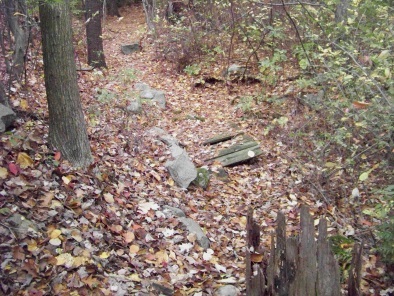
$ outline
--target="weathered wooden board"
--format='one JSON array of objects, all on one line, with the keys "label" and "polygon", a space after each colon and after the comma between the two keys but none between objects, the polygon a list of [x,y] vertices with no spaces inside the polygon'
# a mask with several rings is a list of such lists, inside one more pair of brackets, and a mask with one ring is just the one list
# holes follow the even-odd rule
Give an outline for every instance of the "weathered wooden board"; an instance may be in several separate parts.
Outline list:
[{"label": "weathered wooden board", "polygon": [[211,145],[226,141],[236,137],[237,136],[243,134],[243,132],[239,132],[237,133],[226,133],[218,135],[203,142],[204,145]]},{"label": "weathered wooden board", "polygon": [[215,158],[215,160],[219,161],[223,166],[228,166],[237,164],[249,160],[262,154],[262,149],[261,151],[260,146],[257,145],[252,147],[239,151],[229,154]]},{"label": "weathered wooden board", "polygon": [[245,142],[238,144],[236,144],[230,147],[219,151],[218,156],[219,157],[234,153],[240,151],[256,146],[258,146],[258,143],[255,141],[248,141],[250,142]]}]

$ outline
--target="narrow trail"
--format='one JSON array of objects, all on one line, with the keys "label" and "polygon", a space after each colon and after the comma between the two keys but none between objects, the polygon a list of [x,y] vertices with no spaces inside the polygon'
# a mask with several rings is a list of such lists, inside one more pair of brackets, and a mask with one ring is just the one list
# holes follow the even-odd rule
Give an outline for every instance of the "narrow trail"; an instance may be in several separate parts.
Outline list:
[{"label": "narrow trail", "polygon": [[[307,178],[322,169],[310,158],[304,157],[289,135],[307,120],[308,110],[297,103],[295,81],[279,80],[274,89],[263,91],[260,84],[231,84],[228,88],[222,83],[199,87],[192,87],[199,77],[176,72],[173,61],[160,59],[152,37],[147,33],[142,5],[134,5],[121,9],[122,18],[108,17],[104,21],[103,42],[108,70],[78,71],[78,80],[94,162],[88,169],[82,170],[70,166],[48,143],[48,114],[39,41],[31,49],[33,63],[29,63],[27,82],[12,93],[11,100],[20,112],[15,129],[2,135],[0,154],[0,259],[1,263],[0,288],[7,295],[137,295],[216,295],[217,288],[231,284],[240,290],[239,295],[245,295],[246,216],[249,207],[253,207],[256,219],[262,230],[261,244],[264,251],[269,249],[279,210],[286,215],[288,233],[299,233],[299,209],[302,204],[307,204],[314,219],[326,217],[330,234],[353,235],[356,231],[371,231],[368,225],[360,230],[356,215],[345,205],[332,204],[324,198]],[[236,130],[248,134],[261,144],[262,155],[245,164],[224,168],[225,173],[220,177],[213,173],[207,190],[191,185],[186,191],[175,184],[165,165],[171,156],[167,146],[148,133],[153,127],[159,127],[181,142],[196,167],[205,167],[215,173],[224,171],[220,164],[208,161],[222,148],[231,144],[204,146],[204,141],[218,134]],[[163,110],[154,105],[143,104],[143,112],[136,115],[126,110],[131,99],[139,98],[134,86],[139,81],[166,92],[167,107]],[[175,207],[200,226],[209,240],[209,249],[204,249],[199,245],[195,234],[189,232],[177,218],[164,215],[165,206]],[[79,66],[83,66],[85,53],[84,20],[75,18],[74,40]],[[129,55],[121,54],[121,45],[140,41],[143,50]],[[259,98],[250,114],[242,109],[242,98]],[[220,65],[202,71],[207,77],[220,75]],[[376,256],[364,257],[366,270],[375,266]],[[371,276],[385,278],[383,267]],[[287,120],[279,127],[274,121],[281,117]],[[364,281],[363,291],[368,291],[370,283]],[[271,128],[270,133],[263,133],[267,126]]]},{"label": "narrow trail", "polygon": [[[89,131],[96,146],[94,150],[104,162],[101,169],[129,188],[129,197],[121,203],[129,209],[137,209],[140,202],[152,202],[161,206],[168,205],[180,208],[203,228],[211,242],[213,260],[203,260],[204,251],[195,245],[189,253],[179,252],[179,245],[191,242],[186,238],[175,244],[172,239],[163,238],[151,244],[147,251],[152,253],[152,245],[161,250],[165,250],[170,258],[167,268],[151,268],[152,262],[143,258],[143,251],[134,260],[142,260],[145,271],[140,274],[141,268],[135,270],[139,277],[151,281],[167,282],[181,295],[212,295],[214,289],[226,283],[231,283],[242,291],[244,287],[244,258],[246,215],[248,207],[252,205],[255,209],[257,217],[267,235],[262,239],[267,248],[271,242],[268,233],[273,230],[277,213],[280,209],[289,215],[289,232],[297,228],[290,222],[297,219],[295,210],[299,200],[293,189],[298,179],[290,173],[286,158],[282,156],[283,151],[289,158],[292,151],[284,151],[284,146],[262,136],[263,127],[259,121],[236,118],[236,107],[231,102],[240,96],[257,93],[257,86],[237,85],[230,96],[223,85],[206,88],[193,88],[191,78],[183,73],[177,73],[168,61],[158,60],[146,34],[144,13],[140,5],[123,9],[121,19],[107,18],[105,22],[104,37],[105,54],[109,68],[106,78],[101,79],[100,88],[115,91],[117,100],[106,103],[100,115],[99,123]],[[145,137],[147,131],[154,126],[164,129],[185,145],[188,153],[197,167],[206,165],[205,159],[213,155],[213,149],[201,145],[203,141],[217,134],[231,130],[235,126],[260,141],[264,154],[252,163],[227,169],[230,181],[226,182],[213,178],[207,191],[195,188],[185,191],[173,184],[164,166],[169,157],[164,147],[152,142]],[[132,116],[113,106],[118,104],[124,106],[133,95],[133,85],[137,82],[143,82],[166,92],[167,108],[163,110],[148,107],[149,111],[139,116]],[[159,232],[157,218],[150,224],[139,214],[128,211],[125,215],[130,224],[143,225],[146,231]],[[129,55],[123,55],[120,51],[120,45],[141,40],[143,51]],[[173,225],[163,221],[161,227],[174,227],[179,235],[186,235]],[[188,119],[188,115],[196,115],[205,121]],[[215,170],[219,167],[215,164],[208,164],[209,169]],[[121,147],[127,147],[139,153],[130,153]],[[133,78],[129,80],[126,76],[131,70]],[[308,197],[302,196],[303,201],[308,203]],[[319,209],[313,204],[311,212]],[[220,271],[220,266],[226,267]]]},{"label": "narrow trail", "polygon": [[[8,270],[2,288],[16,295],[22,291],[44,292],[49,295],[69,295],[76,291],[81,295],[160,295],[155,284],[168,287],[176,295],[214,295],[217,288],[230,283],[244,293],[246,215],[249,206],[254,206],[256,218],[263,229],[262,242],[264,248],[270,247],[270,234],[274,229],[278,210],[286,214],[289,232],[297,230],[299,205],[303,203],[309,205],[316,218],[325,212],[321,202],[309,192],[301,191],[300,167],[290,166],[293,151],[278,139],[263,135],[263,130],[273,117],[270,104],[260,103],[262,118],[239,116],[239,98],[261,92],[258,85],[233,85],[230,93],[222,83],[202,88],[193,88],[193,77],[175,71],[171,62],[158,59],[150,37],[146,31],[142,6],[134,5],[121,10],[122,18],[106,17],[103,35],[108,70],[78,71],[79,85],[95,164],[85,171],[73,168],[65,161],[56,162],[45,141],[48,130],[46,100],[41,61],[31,72],[27,87],[31,90],[13,99],[22,101],[40,116],[22,119],[14,135],[4,135],[3,163],[15,162],[18,154],[27,151],[36,161],[21,169],[20,174],[8,174],[3,183],[7,191],[1,200],[3,208],[12,209],[9,215],[16,219],[14,213],[23,214],[24,219],[37,228],[34,234],[25,233],[16,237],[13,230],[0,226],[2,237],[0,244],[7,247],[0,256]],[[162,128],[182,143],[196,167],[205,166],[214,172],[221,169],[220,165],[205,161],[214,155],[218,148],[201,145],[205,140],[215,135],[235,129],[245,132],[260,142],[263,154],[252,162],[225,169],[228,180],[212,177],[209,186],[206,190],[193,186],[184,190],[175,185],[164,164],[171,158],[167,147],[147,133],[154,127]],[[163,110],[145,103],[141,114],[132,114],[126,110],[129,101],[138,96],[133,86],[139,81],[166,92],[167,107]],[[177,219],[164,217],[163,209],[166,205],[178,208],[200,225],[211,243],[208,251],[199,246],[195,237],[185,230]],[[122,55],[120,45],[141,41],[143,51],[129,55]],[[79,19],[73,31],[83,32],[83,23]],[[0,216],[1,225],[8,225],[8,216]],[[289,107],[282,111],[290,118]],[[86,49],[81,45],[80,53]],[[78,34],[78,42],[83,33]]]}]

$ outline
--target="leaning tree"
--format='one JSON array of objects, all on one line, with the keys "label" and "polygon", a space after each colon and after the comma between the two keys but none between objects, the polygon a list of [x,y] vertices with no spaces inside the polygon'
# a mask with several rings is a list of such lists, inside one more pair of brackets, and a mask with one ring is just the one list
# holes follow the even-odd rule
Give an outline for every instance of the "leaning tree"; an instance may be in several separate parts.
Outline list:
[{"label": "leaning tree", "polygon": [[79,92],[72,40],[72,34],[71,17],[69,5],[69,0],[54,1],[46,0],[40,0],[39,13],[41,22],[45,83],[49,113],[49,142],[60,151],[65,159],[75,166],[84,167],[88,166],[92,161],[90,147]]}]

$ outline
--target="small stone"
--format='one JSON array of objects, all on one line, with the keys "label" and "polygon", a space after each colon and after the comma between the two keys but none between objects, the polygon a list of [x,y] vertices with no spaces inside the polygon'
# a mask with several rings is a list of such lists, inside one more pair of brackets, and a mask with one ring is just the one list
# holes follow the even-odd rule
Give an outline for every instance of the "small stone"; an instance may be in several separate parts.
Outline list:
[{"label": "small stone", "polygon": [[240,291],[235,286],[229,285],[225,285],[227,286],[223,286],[217,289],[215,295],[218,296],[235,296],[239,295]]},{"label": "small stone", "polygon": [[13,110],[6,106],[2,104],[0,104],[0,133],[4,132],[13,122],[16,118],[16,114],[13,111]]},{"label": "small stone", "polygon": [[204,189],[204,191],[208,187],[210,179],[210,174],[208,170],[204,168],[197,168],[197,176],[195,180],[193,182],[195,185],[200,187]]},{"label": "small stone", "polygon": [[140,47],[139,43],[131,43],[133,44],[121,45],[121,50],[123,54],[128,55],[134,52],[140,51],[141,48]]}]

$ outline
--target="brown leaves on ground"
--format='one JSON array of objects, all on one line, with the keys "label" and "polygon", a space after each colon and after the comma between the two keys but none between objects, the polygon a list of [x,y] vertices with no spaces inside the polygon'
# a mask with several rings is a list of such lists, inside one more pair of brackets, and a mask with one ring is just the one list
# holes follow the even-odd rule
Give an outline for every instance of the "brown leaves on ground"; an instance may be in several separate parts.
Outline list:
[{"label": "brown leaves on ground", "polygon": [[[81,95],[84,106],[95,163],[86,171],[74,169],[62,160],[60,153],[47,146],[47,129],[45,91],[41,72],[29,71],[31,96],[13,97],[14,102],[27,102],[39,117],[21,119],[17,130],[11,134],[3,134],[0,169],[0,207],[1,291],[9,295],[148,295],[156,281],[169,285],[177,295],[213,295],[216,288],[225,284],[234,284],[243,290],[245,266],[244,260],[246,215],[248,207],[252,205],[264,232],[262,244],[268,249],[270,242],[269,233],[274,230],[278,210],[285,212],[292,232],[297,230],[299,204],[308,204],[315,217],[325,214],[330,220],[332,233],[348,230],[352,220],[334,205],[327,205],[306,188],[301,170],[308,170],[308,163],[303,167],[293,166],[289,160],[295,152],[278,140],[263,136],[264,127],[277,115],[268,105],[256,111],[257,117],[248,118],[240,107],[234,104],[242,95],[260,92],[258,85],[232,85],[231,95],[225,85],[215,84],[207,88],[193,88],[189,77],[176,73],[167,61],[156,61],[148,37],[144,42],[142,52],[126,56],[121,54],[119,46],[146,35],[142,7],[134,6],[125,10],[121,19],[107,18],[103,33],[105,53],[109,70],[78,71]],[[202,146],[203,141],[219,133],[237,130],[247,132],[260,142],[265,155],[252,163],[227,169],[227,178],[213,177],[206,191],[193,187],[186,191],[177,187],[165,168],[169,155],[165,145],[145,133],[154,125],[164,129],[183,143],[196,166],[208,165],[213,172],[223,171],[219,166],[205,161],[214,155],[216,147]],[[124,111],[128,101],[136,96],[133,85],[138,80],[147,83],[152,87],[166,91],[167,107],[164,111],[145,104],[143,114],[132,115]],[[162,205],[168,205],[182,209],[186,215],[199,223],[210,239],[211,247],[205,251],[197,244],[195,235],[186,232],[177,219],[165,217]],[[374,269],[374,279],[382,277],[383,269]],[[266,260],[265,254],[253,256],[255,262]],[[79,61],[84,60],[83,48],[77,47]],[[375,263],[369,260],[368,271],[372,270]],[[369,227],[370,223],[364,219],[363,224]],[[76,26],[80,28],[83,24],[77,21]],[[17,226],[9,221],[18,221]]]}]

